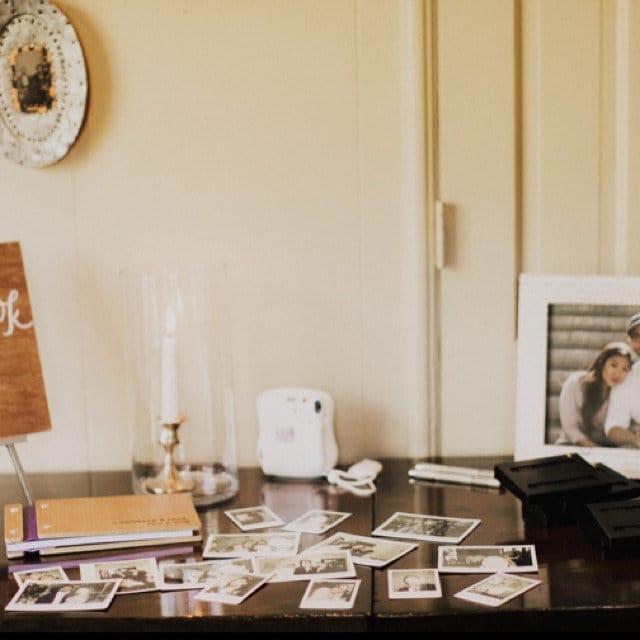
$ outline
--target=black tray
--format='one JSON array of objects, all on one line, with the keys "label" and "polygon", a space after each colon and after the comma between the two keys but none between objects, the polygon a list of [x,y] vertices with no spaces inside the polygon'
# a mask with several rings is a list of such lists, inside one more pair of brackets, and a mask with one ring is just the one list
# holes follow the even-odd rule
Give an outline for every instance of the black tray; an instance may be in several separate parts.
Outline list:
[{"label": "black tray", "polygon": [[514,462],[495,464],[494,474],[501,484],[527,505],[547,505],[568,502],[586,503],[610,499],[610,492],[616,484],[620,486],[624,477],[604,466],[591,464],[579,455],[574,453]]},{"label": "black tray", "polygon": [[594,503],[585,505],[585,509],[588,516],[583,523],[589,534],[598,541],[607,549],[613,551],[629,551],[640,552],[640,499],[635,499]]}]

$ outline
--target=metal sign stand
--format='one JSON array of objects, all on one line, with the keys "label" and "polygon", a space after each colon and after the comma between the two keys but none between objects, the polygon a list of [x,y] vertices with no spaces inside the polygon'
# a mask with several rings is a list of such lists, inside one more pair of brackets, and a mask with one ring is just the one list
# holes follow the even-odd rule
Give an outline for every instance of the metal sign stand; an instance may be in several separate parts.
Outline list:
[{"label": "metal sign stand", "polygon": [[27,437],[21,436],[23,437],[5,438],[0,438],[0,444],[6,446],[10,456],[23,491],[27,500],[29,506],[33,506],[34,502],[32,490],[26,477],[15,447],[15,443],[20,441],[25,441]]}]

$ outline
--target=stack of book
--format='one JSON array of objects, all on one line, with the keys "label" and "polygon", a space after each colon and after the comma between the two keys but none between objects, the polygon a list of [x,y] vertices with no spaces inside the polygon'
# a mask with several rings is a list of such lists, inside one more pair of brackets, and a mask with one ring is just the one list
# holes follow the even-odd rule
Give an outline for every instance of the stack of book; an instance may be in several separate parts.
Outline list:
[{"label": "stack of book", "polygon": [[4,534],[7,559],[22,557],[26,553],[49,555],[99,550],[193,542],[200,542],[202,538],[201,522],[190,495],[186,493],[169,494],[144,494],[50,499],[36,500],[32,507],[16,503],[6,504],[4,510]]}]

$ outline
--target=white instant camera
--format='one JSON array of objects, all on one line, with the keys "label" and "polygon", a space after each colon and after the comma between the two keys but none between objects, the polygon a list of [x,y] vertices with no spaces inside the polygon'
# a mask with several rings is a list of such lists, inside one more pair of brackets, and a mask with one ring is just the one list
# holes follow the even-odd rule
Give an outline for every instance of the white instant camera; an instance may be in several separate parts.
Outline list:
[{"label": "white instant camera", "polygon": [[260,464],[265,475],[298,478],[314,478],[324,476],[335,467],[338,457],[338,451],[333,429],[334,402],[330,395],[323,391],[303,388],[283,388],[268,390],[260,393],[257,400],[257,409],[259,426],[258,445],[258,456]]}]

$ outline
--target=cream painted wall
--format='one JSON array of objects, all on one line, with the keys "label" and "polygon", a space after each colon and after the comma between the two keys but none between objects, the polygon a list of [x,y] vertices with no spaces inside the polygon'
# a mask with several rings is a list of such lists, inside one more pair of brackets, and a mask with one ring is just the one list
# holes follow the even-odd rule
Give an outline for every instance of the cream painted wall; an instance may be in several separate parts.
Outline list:
[{"label": "cream painted wall", "polygon": [[[85,48],[91,94],[85,127],[68,156],[52,167],[35,171],[4,161],[0,179],[0,240],[22,243],[54,429],[17,446],[27,470],[128,468],[131,437],[125,407],[121,266],[148,256],[215,258],[229,263],[239,463],[257,464],[255,399],[262,389],[286,385],[322,387],[336,398],[336,431],[342,463],[368,456],[426,455],[432,439],[443,455],[510,454],[514,449],[517,280],[519,271],[635,274],[639,267],[639,129],[640,3],[634,0],[424,0],[59,0]],[[453,205],[447,233],[448,264],[435,279],[429,267],[433,243],[431,198],[437,196]],[[425,142],[424,83],[437,76],[434,138]],[[433,67],[423,68],[424,5],[438,18],[427,33],[438,45]],[[441,390],[437,407],[426,398],[429,388]],[[0,470],[12,469],[8,456],[0,459]],[[427,170],[435,193],[425,193]],[[436,438],[427,438],[427,427],[439,428]],[[425,167],[425,148],[435,163]]]},{"label": "cream painted wall", "polygon": [[[3,159],[0,181],[0,240],[21,242],[53,425],[51,433],[34,435],[16,446],[26,471],[129,468],[131,451],[125,403],[123,333],[126,329],[119,269],[149,256],[222,260],[229,264],[239,464],[257,465],[255,401],[260,390],[281,386],[305,386],[326,389],[336,400],[336,433],[342,462],[368,457],[426,454],[425,256],[422,85],[422,2],[335,0],[62,0],[55,2],[76,28],[88,66],[90,97],[85,125],[70,153],[57,164],[43,169],[24,168]],[[11,471],[9,456],[1,456],[0,470]]]},{"label": "cream painted wall", "polygon": [[560,3],[547,0],[530,0],[523,3],[523,270],[532,272],[627,275],[640,274],[640,203],[637,176],[640,170],[640,93],[637,82],[640,56],[640,3],[636,0],[568,0]]},{"label": "cream painted wall", "polygon": [[[565,273],[597,273],[606,267],[608,242],[600,249],[599,240],[602,229],[601,220],[608,216],[601,197],[604,183],[600,178],[602,149],[613,140],[602,134],[601,127],[610,120],[603,117],[603,72],[612,70],[600,64],[603,54],[601,32],[603,26],[600,13],[602,5],[598,0],[559,3],[539,2],[524,3],[524,121],[525,270]],[[574,236],[579,228],[580,242],[567,242]],[[571,38],[566,37],[570,27]]]}]

